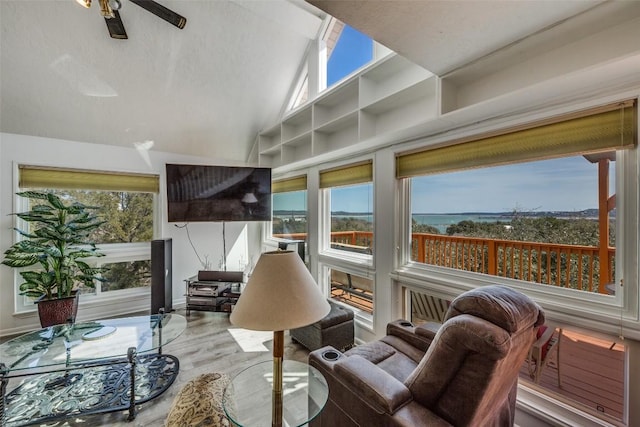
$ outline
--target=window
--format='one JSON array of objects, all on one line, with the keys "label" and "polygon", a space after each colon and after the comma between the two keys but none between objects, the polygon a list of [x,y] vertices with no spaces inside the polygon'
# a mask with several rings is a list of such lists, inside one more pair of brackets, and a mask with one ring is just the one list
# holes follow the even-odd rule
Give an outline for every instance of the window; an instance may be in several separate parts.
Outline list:
[{"label": "window", "polygon": [[327,65],[327,87],[329,87],[362,67],[368,63],[373,59],[373,42],[371,38],[363,34],[346,24],[342,24],[342,29],[333,48],[329,50],[329,42],[327,52],[328,56]]},{"label": "window", "polygon": [[[97,296],[103,293],[150,286],[150,255],[148,242],[153,240],[154,194],[158,192],[158,177],[153,175],[144,175],[50,168],[20,165],[19,170],[20,179],[19,184],[20,190],[36,189],[53,192],[70,203],[76,201],[87,205],[100,207],[99,215],[107,222],[90,236],[105,256],[89,261],[109,269],[103,276],[105,282],[96,284],[96,289],[83,289],[83,293],[92,293]],[[32,309],[32,303],[24,296],[18,304],[22,310]],[[28,205],[19,210],[29,210]]]},{"label": "window", "polygon": [[330,236],[331,248],[356,253],[371,255],[373,251],[373,208],[372,204],[373,192],[373,187],[371,183],[356,185],[330,188],[331,210],[331,231]]},{"label": "window", "polygon": [[308,228],[307,221],[307,187],[306,176],[298,177],[274,181],[272,187],[272,237],[279,238],[290,240],[306,240]]},{"label": "window", "polygon": [[[609,183],[603,193],[606,200],[615,190],[614,167],[608,168],[610,157],[616,158],[612,152],[601,168],[588,156],[576,156],[412,178],[412,260],[424,263],[590,292],[609,292],[608,286],[615,281],[615,208],[605,212],[600,219],[598,193],[599,173],[607,174],[601,178]],[[607,235],[600,239],[600,230],[605,230]],[[604,260],[600,250],[604,246]]]},{"label": "window", "polygon": [[412,245],[411,260],[428,264],[602,294],[615,293],[615,222],[616,218],[615,175],[616,151],[633,147],[634,107],[630,104],[612,106],[578,117],[460,144],[398,157],[398,173],[407,172],[411,180],[411,203]]},{"label": "window", "polygon": [[331,299],[345,304],[365,312],[369,314],[373,314],[373,280],[354,274],[339,270],[334,268],[330,270],[330,291]]},{"label": "window", "polygon": [[[332,17],[322,39],[325,43],[326,61],[322,61],[326,66],[326,84],[322,83],[322,88],[326,89],[371,62],[374,56],[374,43],[372,39],[349,26]],[[298,80],[288,109],[294,109],[309,100],[309,76],[308,67],[304,68]]]},{"label": "window", "polygon": [[[456,141],[449,145],[398,154],[396,161],[396,176],[408,184],[407,237],[404,265],[410,272],[422,275],[425,284],[404,293],[405,304],[415,322],[438,320],[449,297],[438,296],[442,292],[461,292],[463,288],[492,282],[517,287],[539,298],[547,313],[547,326],[560,344],[552,349],[560,352],[560,361],[553,353],[539,380],[531,377],[526,363],[521,370],[522,384],[608,421],[619,422],[625,418],[624,364],[627,348],[611,331],[622,327],[623,320],[636,323],[637,302],[628,295],[637,295],[637,225],[638,164],[637,141],[637,109],[634,101],[615,104],[487,135]],[[558,318],[568,323],[560,326],[553,324]],[[587,331],[584,325],[598,325]]]},{"label": "window", "polygon": [[365,162],[320,172],[320,186],[328,197],[329,214],[330,218],[325,222],[330,222],[330,227],[324,227],[329,232],[324,235],[326,242],[324,247],[358,254],[373,255],[373,197],[372,162]]}]

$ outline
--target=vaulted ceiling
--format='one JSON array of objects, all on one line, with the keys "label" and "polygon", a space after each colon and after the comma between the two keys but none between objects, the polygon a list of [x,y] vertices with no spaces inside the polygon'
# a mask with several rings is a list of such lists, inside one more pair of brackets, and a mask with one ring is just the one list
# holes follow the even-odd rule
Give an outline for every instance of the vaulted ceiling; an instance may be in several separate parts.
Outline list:
[{"label": "vaulted ceiling", "polygon": [[326,11],[440,76],[477,66],[498,68],[560,43],[568,43],[600,29],[640,16],[640,1],[565,0],[491,1],[369,0],[207,0],[157,0],[187,18],[185,29],[178,29],[127,0],[122,0],[120,14],[129,38],[124,40],[110,39],[97,1],[87,10],[72,0],[0,0],[0,131],[78,141],[128,146],[152,140],[154,150],[246,161],[260,129],[273,124],[281,114],[311,40],[319,34]]}]

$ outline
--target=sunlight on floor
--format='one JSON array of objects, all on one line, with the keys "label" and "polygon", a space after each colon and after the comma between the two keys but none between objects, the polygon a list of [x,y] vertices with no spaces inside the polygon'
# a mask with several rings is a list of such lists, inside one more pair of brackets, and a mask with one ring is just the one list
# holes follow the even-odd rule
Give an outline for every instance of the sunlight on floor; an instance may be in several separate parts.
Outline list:
[{"label": "sunlight on floor", "polygon": [[266,347],[264,343],[273,339],[273,332],[269,331],[255,331],[238,328],[230,328],[228,331],[244,352],[268,352],[271,350]]}]

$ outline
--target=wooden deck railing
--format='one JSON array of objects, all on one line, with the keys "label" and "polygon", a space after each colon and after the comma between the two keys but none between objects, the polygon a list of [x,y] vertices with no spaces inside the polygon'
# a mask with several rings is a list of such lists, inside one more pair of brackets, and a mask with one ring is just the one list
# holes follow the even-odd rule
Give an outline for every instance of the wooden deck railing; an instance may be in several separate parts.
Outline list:
[{"label": "wooden deck railing", "polygon": [[419,262],[516,279],[592,292],[607,293],[605,285],[614,281],[614,270],[615,248],[608,248],[608,255],[609,277],[600,278],[599,257],[598,247],[476,238],[419,233],[412,233],[412,259]]},{"label": "wooden deck railing", "polygon": [[[531,242],[452,236],[424,233],[412,233],[412,260],[423,263],[517,279],[548,285],[570,288],[591,292],[609,293],[606,284],[613,283],[615,275],[615,248],[608,248],[608,277],[600,277],[600,260],[598,247]],[[373,233],[366,231],[342,231],[332,233],[331,242],[373,249]],[[306,232],[276,236],[299,240],[306,240]]]}]

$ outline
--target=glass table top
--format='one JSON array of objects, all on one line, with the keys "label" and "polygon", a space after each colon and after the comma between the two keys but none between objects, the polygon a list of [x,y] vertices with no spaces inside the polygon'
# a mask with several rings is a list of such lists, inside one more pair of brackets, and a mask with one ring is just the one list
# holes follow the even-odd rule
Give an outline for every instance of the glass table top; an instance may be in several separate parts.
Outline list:
[{"label": "glass table top", "polygon": [[[231,383],[224,392],[223,405],[226,414],[235,423],[240,426],[258,427],[272,425],[272,398],[273,360],[256,364],[242,371],[232,379]],[[282,426],[289,427],[305,425],[321,412],[328,398],[328,387],[325,379],[319,371],[305,363],[289,360],[283,360],[283,415]]]},{"label": "glass table top", "polygon": [[74,364],[107,359],[126,357],[129,348],[135,348],[138,353],[149,352],[169,343],[178,337],[186,328],[186,318],[176,314],[152,315],[99,320],[73,324],[74,325],[63,324],[45,328],[22,335],[0,345],[0,362],[4,364],[9,373],[20,373],[20,371],[46,368],[53,370]]}]

